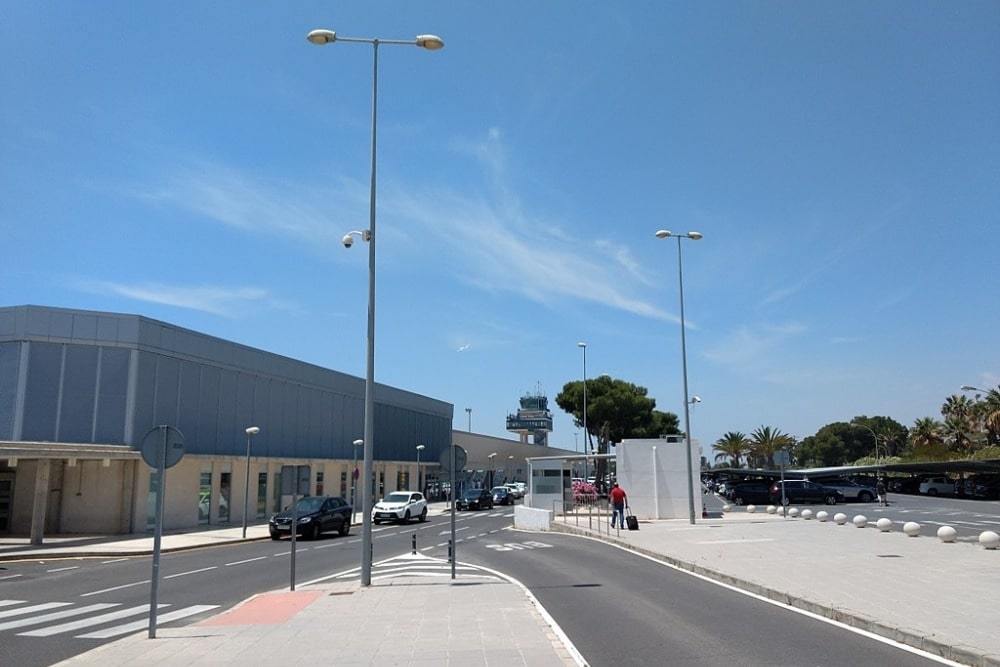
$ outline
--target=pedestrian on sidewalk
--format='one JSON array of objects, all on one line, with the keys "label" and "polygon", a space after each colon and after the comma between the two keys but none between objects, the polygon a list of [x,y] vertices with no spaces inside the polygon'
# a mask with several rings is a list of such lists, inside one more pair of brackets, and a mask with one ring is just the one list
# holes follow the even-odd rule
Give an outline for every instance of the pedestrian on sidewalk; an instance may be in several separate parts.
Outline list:
[{"label": "pedestrian on sidewalk", "polygon": [[612,505],[611,527],[615,528],[617,516],[619,528],[626,529],[624,512],[627,501],[627,494],[615,481],[609,494],[609,499]]},{"label": "pedestrian on sidewalk", "polygon": [[887,490],[884,478],[879,477],[876,484],[876,492],[878,503],[880,507],[888,505],[887,498]]}]

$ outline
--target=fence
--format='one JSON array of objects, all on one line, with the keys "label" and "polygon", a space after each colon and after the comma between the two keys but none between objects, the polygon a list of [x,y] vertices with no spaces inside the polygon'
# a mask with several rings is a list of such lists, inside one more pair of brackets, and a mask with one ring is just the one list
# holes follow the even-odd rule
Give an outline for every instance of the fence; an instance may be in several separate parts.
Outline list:
[{"label": "fence", "polygon": [[578,527],[582,526],[599,533],[605,533],[609,535],[613,532],[619,535],[623,526],[610,527],[611,509],[607,499],[594,496],[578,495],[574,501],[560,500],[553,500],[552,514],[554,522],[568,524],[573,523]]}]

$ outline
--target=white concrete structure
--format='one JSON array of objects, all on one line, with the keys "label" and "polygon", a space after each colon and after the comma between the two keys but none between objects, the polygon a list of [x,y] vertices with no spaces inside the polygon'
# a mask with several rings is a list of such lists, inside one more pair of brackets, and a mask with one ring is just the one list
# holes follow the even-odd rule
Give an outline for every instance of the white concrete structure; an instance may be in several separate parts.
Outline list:
[{"label": "white concrete structure", "polygon": [[[689,488],[695,489],[696,514],[701,515],[701,487],[699,475],[700,465],[698,454],[700,448],[696,439],[692,439],[692,446],[686,449],[684,439],[626,439],[616,446],[617,481],[625,489],[632,512],[640,519],[680,519],[689,517]],[[688,478],[688,461],[685,457],[685,453],[691,456],[692,477]]]}]

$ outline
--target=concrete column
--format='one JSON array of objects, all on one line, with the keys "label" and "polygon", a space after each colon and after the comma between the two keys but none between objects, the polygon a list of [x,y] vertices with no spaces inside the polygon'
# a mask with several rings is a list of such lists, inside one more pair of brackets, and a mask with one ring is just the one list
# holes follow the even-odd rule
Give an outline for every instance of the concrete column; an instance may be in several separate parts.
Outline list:
[{"label": "concrete column", "polygon": [[37,461],[30,535],[30,541],[32,545],[41,545],[43,541],[49,486],[51,459],[42,458]]}]

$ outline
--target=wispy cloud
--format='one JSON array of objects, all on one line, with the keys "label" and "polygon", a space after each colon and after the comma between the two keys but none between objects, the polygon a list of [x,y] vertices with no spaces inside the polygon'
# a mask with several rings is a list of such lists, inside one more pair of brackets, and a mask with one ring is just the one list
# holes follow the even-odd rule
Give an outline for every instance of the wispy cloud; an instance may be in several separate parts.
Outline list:
[{"label": "wispy cloud", "polygon": [[786,364],[780,362],[780,353],[782,346],[790,340],[806,333],[809,329],[803,324],[796,321],[780,324],[766,324],[755,327],[741,326],[705,350],[705,357],[717,364],[745,373],[760,373],[765,378],[769,377],[773,379],[784,375],[781,370]]},{"label": "wispy cloud", "polygon": [[78,285],[84,290],[97,293],[110,294],[146,302],[189,309],[227,317],[234,317],[254,310],[263,304],[273,308],[290,309],[292,305],[275,299],[266,289],[251,287],[193,286],[188,287],[158,283],[151,283],[132,285],[110,282],[89,282]]}]

